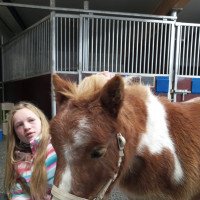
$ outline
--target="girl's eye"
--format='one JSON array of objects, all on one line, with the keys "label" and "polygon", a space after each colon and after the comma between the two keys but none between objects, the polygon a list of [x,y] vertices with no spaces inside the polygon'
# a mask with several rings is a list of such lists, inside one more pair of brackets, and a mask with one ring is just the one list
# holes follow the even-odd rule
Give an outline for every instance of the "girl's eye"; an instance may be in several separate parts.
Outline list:
[{"label": "girl's eye", "polygon": [[32,122],[36,120],[32,118],[27,121]]},{"label": "girl's eye", "polygon": [[18,128],[22,126],[24,124],[20,123],[18,125],[17,123],[15,127]]}]

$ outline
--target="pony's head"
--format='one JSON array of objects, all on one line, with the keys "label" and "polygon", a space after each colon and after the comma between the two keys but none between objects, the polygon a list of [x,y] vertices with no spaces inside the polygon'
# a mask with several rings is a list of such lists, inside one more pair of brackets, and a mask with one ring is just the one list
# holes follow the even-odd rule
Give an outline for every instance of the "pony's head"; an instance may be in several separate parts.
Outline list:
[{"label": "pony's head", "polygon": [[123,151],[125,140],[119,133],[120,128],[120,124],[118,121],[118,116],[123,103],[124,93],[124,82],[120,76],[116,76],[109,80],[105,77],[101,75],[95,75],[85,78],[79,85],[62,79],[57,75],[53,75],[53,82],[55,89],[57,105],[59,107],[57,115],[53,118],[50,125],[51,129],[50,130],[52,137],[52,142],[58,157],[57,167],[54,184],[64,193],[69,193],[76,196],[89,199],[93,199],[99,196],[103,196],[109,190],[110,190],[116,180],[117,176],[120,176],[120,169],[123,158]]}]

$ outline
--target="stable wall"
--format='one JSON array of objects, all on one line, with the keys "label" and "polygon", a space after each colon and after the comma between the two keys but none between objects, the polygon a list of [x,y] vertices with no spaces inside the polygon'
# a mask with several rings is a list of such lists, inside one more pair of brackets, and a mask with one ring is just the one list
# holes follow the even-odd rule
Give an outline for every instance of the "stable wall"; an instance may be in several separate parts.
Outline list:
[{"label": "stable wall", "polygon": [[4,83],[4,102],[11,102],[16,103],[20,101],[28,101],[33,103],[39,107],[46,115],[50,120],[51,116],[51,79],[50,75],[44,75],[36,77],[35,77],[23,80],[21,80],[9,82]]}]

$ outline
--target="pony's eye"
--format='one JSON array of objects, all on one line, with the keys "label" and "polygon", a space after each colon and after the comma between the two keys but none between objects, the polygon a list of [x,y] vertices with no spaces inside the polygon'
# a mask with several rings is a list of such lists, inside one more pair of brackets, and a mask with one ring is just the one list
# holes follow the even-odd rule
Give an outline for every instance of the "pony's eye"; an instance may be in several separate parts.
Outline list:
[{"label": "pony's eye", "polygon": [[97,159],[98,158],[102,157],[106,152],[106,148],[94,148],[91,153],[91,158]]}]

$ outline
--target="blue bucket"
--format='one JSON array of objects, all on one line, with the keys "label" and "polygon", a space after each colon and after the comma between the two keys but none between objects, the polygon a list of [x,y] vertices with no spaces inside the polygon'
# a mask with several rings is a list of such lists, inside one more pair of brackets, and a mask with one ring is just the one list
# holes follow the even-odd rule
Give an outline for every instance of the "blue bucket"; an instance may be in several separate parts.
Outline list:
[{"label": "blue bucket", "polygon": [[4,140],[3,139],[3,132],[4,131],[0,130],[0,141]]}]

